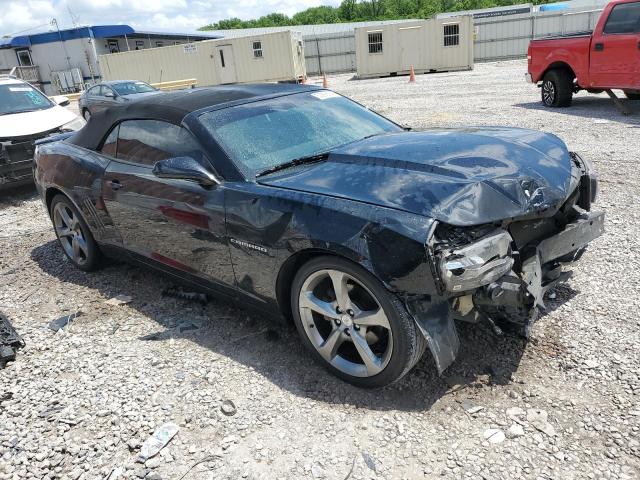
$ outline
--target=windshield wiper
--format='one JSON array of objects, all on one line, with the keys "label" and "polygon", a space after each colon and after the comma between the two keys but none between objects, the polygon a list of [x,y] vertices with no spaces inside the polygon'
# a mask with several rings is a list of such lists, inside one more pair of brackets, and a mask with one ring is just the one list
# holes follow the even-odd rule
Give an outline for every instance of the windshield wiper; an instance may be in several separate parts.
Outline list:
[{"label": "windshield wiper", "polygon": [[282,170],[290,168],[304,164],[314,163],[322,161],[327,159],[329,155],[329,152],[325,152],[321,153],[303,157],[297,158],[270,168],[257,174],[256,178],[276,172]]}]

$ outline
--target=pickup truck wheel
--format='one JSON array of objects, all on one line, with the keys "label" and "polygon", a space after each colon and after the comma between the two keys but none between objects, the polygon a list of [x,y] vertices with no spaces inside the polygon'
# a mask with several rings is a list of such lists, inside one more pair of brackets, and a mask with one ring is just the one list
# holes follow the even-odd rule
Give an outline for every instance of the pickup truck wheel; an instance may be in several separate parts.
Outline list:
[{"label": "pickup truck wheel", "polygon": [[565,70],[551,70],[544,76],[541,91],[542,102],[549,107],[567,107],[571,104],[573,92],[573,74]]},{"label": "pickup truck wheel", "polygon": [[332,257],[319,257],[303,265],[296,275],[292,285],[292,310],[295,324],[303,342],[318,362],[335,375],[356,386],[366,388],[379,388],[399,380],[415,365],[425,351],[426,341],[403,304],[367,271],[343,259]]},{"label": "pickup truck wheel", "polygon": [[634,90],[625,90],[624,92],[626,97],[631,100],[640,100],[640,91]]}]

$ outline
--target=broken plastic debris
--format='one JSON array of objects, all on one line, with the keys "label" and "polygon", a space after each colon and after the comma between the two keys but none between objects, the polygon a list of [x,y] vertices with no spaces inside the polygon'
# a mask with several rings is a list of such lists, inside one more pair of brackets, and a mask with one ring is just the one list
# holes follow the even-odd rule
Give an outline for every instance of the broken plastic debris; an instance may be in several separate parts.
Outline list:
[{"label": "broken plastic debris", "polygon": [[127,304],[131,302],[132,301],[132,297],[127,295],[120,294],[106,301],[105,303],[110,305],[119,306]]},{"label": "broken plastic debris", "polygon": [[11,347],[5,346],[0,346],[0,367],[3,367],[7,362],[15,360],[16,354],[15,350]]},{"label": "broken plastic debris", "polygon": [[175,424],[170,422],[164,424],[155,431],[143,444],[139,455],[138,456],[138,461],[142,463],[158,454],[179,431],[179,427]]},{"label": "broken plastic debris", "polygon": [[48,326],[50,330],[56,332],[66,327],[70,322],[76,318],[81,315],[81,312],[77,312],[72,314],[63,316],[49,322]]},{"label": "broken plastic debris", "polygon": [[7,362],[15,360],[17,349],[25,346],[25,343],[21,336],[16,332],[6,316],[0,313],[0,368],[4,368]]}]

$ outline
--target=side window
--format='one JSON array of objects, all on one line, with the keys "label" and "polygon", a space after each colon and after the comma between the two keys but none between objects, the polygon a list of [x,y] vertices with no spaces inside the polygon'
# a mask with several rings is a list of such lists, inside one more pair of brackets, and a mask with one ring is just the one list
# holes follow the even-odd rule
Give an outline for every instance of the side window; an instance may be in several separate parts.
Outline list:
[{"label": "side window", "polygon": [[204,161],[202,150],[196,141],[187,130],[175,125],[166,122],[153,120],[131,120],[120,123],[117,146],[117,158],[123,160],[143,165],[152,166],[157,162],[167,158],[183,156],[189,156],[201,162]]},{"label": "side window", "polygon": [[102,86],[101,89],[101,96],[106,97],[110,94],[114,96],[116,96],[115,95],[112,89],[108,87],[104,86]]},{"label": "side window", "polygon": [[117,141],[118,137],[119,125],[116,125],[106,139],[103,144],[100,150],[102,154],[110,156],[116,158],[116,153]]},{"label": "side window", "polygon": [[640,32],[640,2],[636,2],[634,3],[629,3],[616,5],[612,10],[606,23],[604,29],[604,34],[615,34],[636,33]]}]

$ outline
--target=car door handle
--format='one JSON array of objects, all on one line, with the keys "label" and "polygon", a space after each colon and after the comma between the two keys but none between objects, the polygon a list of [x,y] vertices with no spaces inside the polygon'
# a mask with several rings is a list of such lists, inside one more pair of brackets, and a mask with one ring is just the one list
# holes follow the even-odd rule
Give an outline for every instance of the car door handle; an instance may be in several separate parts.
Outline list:
[{"label": "car door handle", "polygon": [[115,179],[108,182],[108,183],[113,190],[118,190],[122,188],[123,186],[124,185],[117,180]]},{"label": "car door handle", "polygon": [[595,43],[594,50],[597,51],[603,51],[604,49],[604,44],[602,43]]}]

